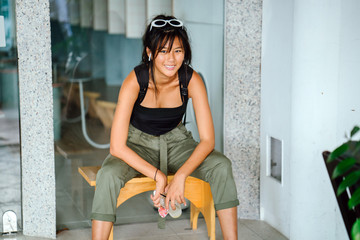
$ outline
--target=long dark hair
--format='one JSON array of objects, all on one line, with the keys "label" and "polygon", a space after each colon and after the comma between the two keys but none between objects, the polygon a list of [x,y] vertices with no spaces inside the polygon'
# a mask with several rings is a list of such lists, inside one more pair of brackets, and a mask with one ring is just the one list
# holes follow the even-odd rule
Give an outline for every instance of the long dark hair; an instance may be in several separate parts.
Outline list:
[{"label": "long dark hair", "polygon": [[[153,80],[155,87],[155,94],[156,92],[156,83],[154,78],[153,69],[153,61],[157,56],[159,51],[169,42],[169,47],[168,51],[172,50],[173,42],[177,36],[184,50],[184,60],[183,64],[190,65],[191,63],[191,49],[188,35],[185,26],[181,27],[174,27],[167,23],[164,27],[153,27],[150,32],[151,22],[157,19],[161,19],[166,20],[177,19],[173,16],[157,15],[159,16],[154,17],[150,23],[147,27],[142,39],[143,40],[143,44],[142,63],[146,65],[150,69],[151,79]],[[149,57],[146,51],[146,47],[150,49],[152,56],[151,62],[149,61]]]}]

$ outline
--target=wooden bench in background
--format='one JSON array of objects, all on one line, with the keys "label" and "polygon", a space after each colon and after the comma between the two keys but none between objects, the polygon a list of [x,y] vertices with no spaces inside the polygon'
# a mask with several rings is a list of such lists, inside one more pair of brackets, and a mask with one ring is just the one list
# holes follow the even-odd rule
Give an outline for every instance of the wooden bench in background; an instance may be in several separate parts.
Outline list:
[{"label": "wooden bench in background", "polygon": [[[215,209],[211,191],[208,183],[193,177],[187,177],[185,184],[185,191],[184,196],[191,202],[190,207],[190,223],[193,230],[197,229],[197,222],[200,211],[204,217],[207,226],[208,234],[211,240],[215,240]],[[155,181],[149,177],[140,176],[128,181],[121,190],[117,200],[117,207],[130,198],[143,192],[155,190]],[[88,182],[90,186],[96,186],[96,175],[101,166],[84,166],[77,169],[84,179]],[[113,240],[113,227],[109,239],[109,240]],[[173,175],[168,175],[168,181],[172,181]]]},{"label": "wooden bench in background", "polygon": [[101,96],[101,94],[97,92],[84,91],[84,97],[88,99],[89,99],[89,107],[88,112],[91,118],[92,117],[97,118],[98,116],[98,114],[96,112],[96,103],[97,99]]},{"label": "wooden bench in background", "polygon": [[105,127],[109,129],[111,128],[113,120],[115,109],[117,104],[115,102],[111,102],[102,100],[97,100],[95,106],[95,108],[97,115]]},{"label": "wooden bench in background", "polygon": [[116,102],[113,102],[99,99],[101,95],[101,94],[97,92],[85,91],[84,93],[84,97],[89,99],[89,108],[88,112],[90,116],[95,118],[99,118],[102,123],[104,127],[110,129],[112,124],[113,119],[116,106]]}]

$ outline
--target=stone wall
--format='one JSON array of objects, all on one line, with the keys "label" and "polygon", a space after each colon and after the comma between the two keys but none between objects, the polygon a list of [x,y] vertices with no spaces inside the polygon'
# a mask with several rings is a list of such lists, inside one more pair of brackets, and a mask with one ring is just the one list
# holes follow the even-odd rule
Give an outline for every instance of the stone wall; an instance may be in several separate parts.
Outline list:
[{"label": "stone wall", "polygon": [[18,59],[19,83],[20,113],[20,124],[22,171],[22,200],[23,222],[23,235],[56,238],[56,220],[55,185],[54,152],[53,123],[53,102],[51,68],[50,33],[49,4],[49,0],[16,0],[16,7],[17,39]]},{"label": "stone wall", "polygon": [[238,210],[238,218],[258,219],[260,204],[259,198],[260,174],[260,83],[261,42],[262,0],[226,0],[225,5],[225,58],[224,69],[225,73],[224,86],[224,152],[233,161],[233,170],[238,192],[238,196],[240,203]]}]

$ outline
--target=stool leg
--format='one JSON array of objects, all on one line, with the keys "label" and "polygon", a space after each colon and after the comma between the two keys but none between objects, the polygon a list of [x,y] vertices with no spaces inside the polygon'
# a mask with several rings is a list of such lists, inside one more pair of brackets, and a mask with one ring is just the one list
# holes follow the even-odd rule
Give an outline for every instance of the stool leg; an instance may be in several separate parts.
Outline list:
[{"label": "stool leg", "polygon": [[199,217],[200,210],[192,203],[191,202],[190,209],[190,224],[192,229],[195,230],[197,229],[198,215]]},{"label": "stool leg", "polygon": [[114,227],[112,226],[108,240],[113,240],[113,233]]},{"label": "stool leg", "polygon": [[210,237],[210,240],[215,240],[215,211],[214,204],[211,191],[209,185],[204,185],[204,206],[202,210],[204,210],[202,212],[206,223],[208,232],[208,236]]}]

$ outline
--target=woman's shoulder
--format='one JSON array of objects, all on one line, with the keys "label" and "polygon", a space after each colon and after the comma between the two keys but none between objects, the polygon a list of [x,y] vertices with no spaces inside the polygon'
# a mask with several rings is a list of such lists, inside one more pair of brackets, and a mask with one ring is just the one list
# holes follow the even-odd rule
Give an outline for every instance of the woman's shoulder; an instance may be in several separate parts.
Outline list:
[{"label": "woman's shoulder", "polygon": [[198,80],[202,81],[202,77],[197,71],[192,69],[190,81],[189,83],[191,83],[193,81],[200,81]]},{"label": "woman's shoulder", "polygon": [[[189,93],[189,97],[192,98],[194,94],[199,94],[197,93],[202,92],[203,89],[206,89],[205,84],[202,77],[198,72],[194,70],[192,74],[192,75],[191,79],[188,85]],[[206,93],[206,90],[205,91]]]},{"label": "woman's shoulder", "polygon": [[121,88],[131,89],[137,91],[139,91],[139,87],[140,88],[138,83],[136,74],[135,70],[132,70],[124,80],[121,86]]}]

